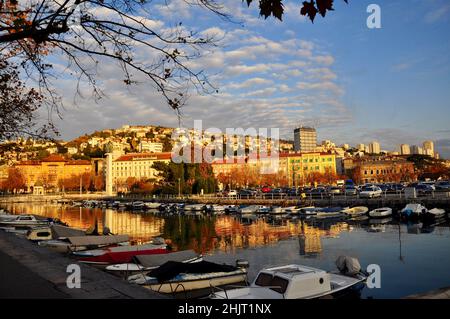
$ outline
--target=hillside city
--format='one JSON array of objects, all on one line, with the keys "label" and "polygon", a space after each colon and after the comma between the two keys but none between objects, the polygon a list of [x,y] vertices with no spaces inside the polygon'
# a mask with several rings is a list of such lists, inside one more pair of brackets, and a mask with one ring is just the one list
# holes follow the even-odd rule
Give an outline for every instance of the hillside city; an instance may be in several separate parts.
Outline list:
[{"label": "hillside city", "polygon": [[[352,179],[357,183],[410,182],[418,180],[436,180],[449,178],[450,161],[441,159],[432,141],[425,141],[422,146],[402,144],[395,150],[389,151],[383,150],[379,142],[375,141],[368,145],[362,144],[351,146],[347,144],[337,145],[328,139],[318,143],[316,128],[300,127],[294,130],[294,140],[279,140],[278,172],[270,174],[259,174],[261,167],[273,165],[262,157],[250,158],[247,154],[256,147],[259,151],[259,139],[249,136],[223,136],[223,144],[230,144],[236,156],[239,149],[245,150],[245,161],[229,161],[226,157],[216,159],[211,164],[174,164],[171,160],[171,152],[174,146],[172,138],[174,128],[149,125],[145,126],[124,125],[117,129],[107,129],[80,136],[71,141],[36,140],[31,138],[5,141],[0,145],[0,186],[3,193],[27,193],[42,194],[51,192],[84,191],[128,192],[132,191],[174,193],[181,191],[188,193],[213,192],[223,189],[254,186],[293,187],[322,184],[336,185],[337,180]],[[209,138],[208,132],[202,132],[203,142]],[[110,154],[110,162],[105,154]]]}]

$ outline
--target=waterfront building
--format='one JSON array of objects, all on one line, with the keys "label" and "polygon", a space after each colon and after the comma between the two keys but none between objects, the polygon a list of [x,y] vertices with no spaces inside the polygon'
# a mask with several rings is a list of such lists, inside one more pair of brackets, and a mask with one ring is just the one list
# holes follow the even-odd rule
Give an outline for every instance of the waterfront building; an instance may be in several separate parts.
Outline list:
[{"label": "waterfront building", "polygon": [[316,129],[309,127],[301,127],[294,130],[294,151],[298,153],[313,152],[314,152],[317,145],[317,134]]},{"label": "waterfront building", "polygon": [[352,176],[356,183],[377,183],[390,182],[411,181],[415,180],[414,164],[401,157],[389,157],[382,156],[378,157],[365,157],[357,159],[350,158],[344,159],[344,165],[347,175]]},{"label": "waterfront building", "polygon": [[91,162],[87,160],[69,160],[57,154],[53,154],[42,160],[37,160],[21,161],[14,166],[22,173],[25,178],[25,183],[29,191],[32,191],[35,185],[43,186],[46,190],[50,188],[59,190],[58,181],[76,176],[81,176],[84,174],[91,174],[93,168]]},{"label": "waterfront building", "polygon": [[117,189],[118,183],[124,182],[130,177],[138,179],[151,179],[158,180],[158,171],[152,167],[155,162],[160,162],[169,163],[171,160],[171,153],[128,153],[130,154],[122,155],[115,159],[114,160],[112,154],[108,154],[106,163],[107,181],[107,192],[111,191],[110,187],[115,184]]}]

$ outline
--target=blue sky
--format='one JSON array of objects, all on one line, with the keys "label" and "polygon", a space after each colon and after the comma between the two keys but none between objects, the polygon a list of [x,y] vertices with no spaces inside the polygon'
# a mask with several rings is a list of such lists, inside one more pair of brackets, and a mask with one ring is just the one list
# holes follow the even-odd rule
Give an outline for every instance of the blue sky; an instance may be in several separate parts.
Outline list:
[{"label": "blue sky", "polygon": [[[162,28],[167,28],[182,20],[184,28],[215,35],[221,39],[218,47],[208,49],[200,59],[190,62],[193,69],[203,69],[219,89],[219,94],[199,96],[193,92],[183,111],[182,123],[189,127],[193,126],[193,120],[202,119],[205,127],[279,127],[284,137],[293,138],[293,129],[301,124],[317,126],[319,139],[330,139],[338,143],[368,143],[374,140],[380,141],[383,149],[395,149],[400,143],[419,144],[428,139],[435,140],[442,155],[450,158],[450,2],[446,0],[429,0],[351,1],[348,6],[341,0],[334,1],[336,10],[324,18],[317,16],[314,24],[299,15],[300,1],[285,1],[286,14],[283,23],[269,17],[266,21],[258,16],[257,3],[248,8],[238,0],[223,0],[225,10],[232,13],[234,22],[225,21],[202,9],[188,7],[182,1],[174,0],[166,4],[151,3],[151,19]],[[108,64],[99,70],[102,88],[108,97],[95,104],[91,99],[78,99],[75,105],[70,94],[74,82],[62,81],[58,84],[66,99],[63,120],[57,122],[63,138],[71,138],[97,129],[118,127],[124,124],[155,124],[177,126],[178,119],[156,94],[144,84],[131,89],[123,88],[120,79],[113,77],[119,70]],[[367,29],[367,7],[371,2],[381,6],[382,29]]]}]

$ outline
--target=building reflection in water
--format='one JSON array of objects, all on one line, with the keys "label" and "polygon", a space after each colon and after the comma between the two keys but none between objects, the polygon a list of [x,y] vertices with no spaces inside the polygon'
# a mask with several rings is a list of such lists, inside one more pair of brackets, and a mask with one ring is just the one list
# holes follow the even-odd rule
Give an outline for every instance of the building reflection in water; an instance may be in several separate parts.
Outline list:
[{"label": "building reflection in water", "polygon": [[322,246],[321,239],[325,237],[338,237],[341,232],[348,232],[352,230],[351,226],[343,222],[327,222],[313,223],[301,221],[294,222],[287,220],[272,222],[261,218],[248,223],[234,216],[220,216],[216,217],[200,216],[164,216],[142,213],[137,213],[107,209],[74,207],[59,205],[20,204],[8,205],[8,210],[15,214],[32,214],[60,219],[75,228],[86,229],[98,222],[99,231],[103,230],[103,226],[107,226],[113,234],[126,234],[130,236],[130,240],[137,243],[144,243],[156,236],[164,237],[175,250],[193,249],[198,253],[206,254],[216,250],[232,253],[241,248],[253,248],[275,244],[279,241],[291,238],[299,238],[299,255],[314,257],[322,252]]}]

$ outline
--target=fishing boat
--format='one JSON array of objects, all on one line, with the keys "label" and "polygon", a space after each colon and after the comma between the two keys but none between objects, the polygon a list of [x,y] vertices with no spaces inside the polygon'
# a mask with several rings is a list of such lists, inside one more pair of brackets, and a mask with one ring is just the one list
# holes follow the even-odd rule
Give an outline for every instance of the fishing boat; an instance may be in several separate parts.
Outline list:
[{"label": "fishing boat", "polygon": [[128,243],[129,239],[128,235],[104,236],[75,236],[50,240],[41,241],[37,244],[40,246],[45,247],[57,252],[64,253],[72,252],[77,251],[83,251],[89,249],[108,246],[113,245],[117,245],[121,244]]},{"label": "fishing boat", "polygon": [[89,264],[104,265],[127,263],[131,263],[133,257],[141,255],[166,254],[170,252],[165,243],[148,243],[150,244],[138,245],[132,245],[108,247],[103,249],[97,249],[73,252],[73,255],[78,257],[80,262]]},{"label": "fishing boat", "polygon": [[388,207],[382,207],[384,208],[379,208],[372,210],[369,212],[369,216],[373,218],[383,218],[388,217],[392,215],[392,209]]},{"label": "fishing boat", "polygon": [[416,218],[427,212],[427,209],[423,205],[414,203],[410,203],[412,204],[408,204],[401,210],[400,215],[406,218],[412,218],[416,217]]},{"label": "fishing boat", "polygon": [[369,210],[367,207],[363,206],[355,206],[357,207],[348,208],[341,211],[341,213],[342,213],[349,216],[357,216],[366,215]]},{"label": "fishing boat", "polygon": [[112,273],[129,275],[136,274],[134,277],[130,276],[127,278],[131,282],[141,284],[145,284],[145,275],[152,270],[169,261],[183,262],[184,263],[199,262],[203,260],[202,255],[197,254],[192,250],[185,250],[187,251],[171,252],[166,254],[150,255],[141,255],[133,257],[132,263],[115,264],[107,266],[106,270]]},{"label": "fishing boat", "polygon": [[212,299],[311,299],[320,298],[328,296],[335,296],[358,286],[362,288],[367,276],[362,274],[358,261],[352,258],[347,264],[351,265],[347,272],[342,269],[340,273],[334,273],[311,267],[294,264],[277,267],[262,269],[250,286],[240,288],[217,291],[208,296]]},{"label": "fishing boat", "polygon": [[205,261],[193,263],[182,263],[169,261],[148,273],[143,284],[144,287],[160,293],[170,293],[183,292],[213,287],[239,283],[247,281],[247,268],[228,265],[223,265]]}]

